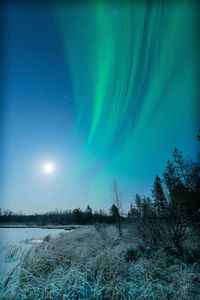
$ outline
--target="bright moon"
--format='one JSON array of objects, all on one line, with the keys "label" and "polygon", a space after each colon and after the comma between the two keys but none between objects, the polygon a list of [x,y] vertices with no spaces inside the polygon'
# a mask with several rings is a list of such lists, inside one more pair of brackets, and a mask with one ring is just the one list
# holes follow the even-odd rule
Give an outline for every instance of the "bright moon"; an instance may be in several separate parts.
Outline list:
[{"label": "bright moon", "polygon": [[43,171],[48,174],[53,172],[54,170],[54,165],[50,163],[48,163],[43,166]]}]

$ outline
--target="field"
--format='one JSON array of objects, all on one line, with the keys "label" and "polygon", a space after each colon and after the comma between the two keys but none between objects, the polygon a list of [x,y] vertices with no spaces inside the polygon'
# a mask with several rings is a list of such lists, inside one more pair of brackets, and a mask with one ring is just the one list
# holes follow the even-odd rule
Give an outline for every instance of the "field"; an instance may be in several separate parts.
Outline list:
[{"label": "field", "polygon": [[[200,290],[200,266],[199,261],[188,261],[163,248],[153,250],[144,246],[131,226],[126,225],[123,229],[123,235],[119,239],[116,227],[109,225],[91,225],[74,230],[70,233],[62,233],[59,237],[55,238],[47,237],[40,245],[34,246],[23,254],[18,265],[10,274],[4,283],[1,284],[0,299],[60,299],[64,300],[71,299],[75,300],[82,299],[111,299],[115,300],[120,299],[175,299],[177,300],[200,299],[198,291]],[[19,255],[18,251],[13,251],[12,256]]]}]

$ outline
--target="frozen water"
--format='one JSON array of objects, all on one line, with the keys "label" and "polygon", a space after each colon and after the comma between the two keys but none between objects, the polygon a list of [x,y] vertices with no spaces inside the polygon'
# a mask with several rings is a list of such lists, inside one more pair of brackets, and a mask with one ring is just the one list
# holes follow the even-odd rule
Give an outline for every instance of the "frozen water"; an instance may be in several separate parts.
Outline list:
[{"label": "frozen water", "polygon": [[30,228],[0,228],[0,280],[3,280],[12,269],[17,265],[24,250],[28,250],[33,244],[37,245],[42,242],[44,237],[48,235],[55,236],[64,231],[63,229],[52,229]]}]

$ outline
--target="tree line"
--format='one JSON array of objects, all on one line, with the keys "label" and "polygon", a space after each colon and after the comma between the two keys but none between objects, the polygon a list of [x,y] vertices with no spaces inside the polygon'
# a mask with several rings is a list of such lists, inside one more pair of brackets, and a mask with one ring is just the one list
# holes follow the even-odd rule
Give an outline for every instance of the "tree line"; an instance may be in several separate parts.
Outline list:
[{"label": "tree line", "polygon": [[[182,152],[176,148],[175,148],[172,155],[172,160],[168,160],[168,161],[162,177],[157,174],[152,189],[152,197],[143,197],[136,193],[133,203],[131,203],[130,208],[126,216],[122,216],[122,196],[117,181],[113,181],[112,190],[113,204],[109,210],[108,214],[101,210],[93,212],[92,208],[88,205],[84,211],[79,208],[75,208],[74,210],[57,210],[41,214],[26,215],[21,212],[17,213],[8,210],[0,211],[0,223],[15,223],[47,225],[50,224],[60,225],[75,224],[83,224],[105,223],[112,224],[116,223],[118,226],[120,236],[122,233],[122,222],[125,220],[138,219],[136,220],[153,219],[167,220],[172,219],[196,221],[200,220],[200,154],[196,161],[188,160],[184,159]],[[199,135],[197,140],[200,140]]]},{"label": "tree line", "polygon": [[200,216],[200,161],[199,156],[196,161],[189,160],[185,160],[181,151],[175,148],[172,155],[173,159],[168,161],[164,172],[161,177],[156,175],[152,190],[152,198],[148,197],[142,197],[138,194],[136,194],[134,201],[130,206],[130,210],[128,213],[129,217],[143,218],[150,217],[168,218],[173,216],[179,218],[184,218],[190,220],[197,220]]},{"label": "tree line", "polygon": [[51,224],[56,225],[65,225],[74,224],[87,225],[97,223],[103,223],[114,224],[116,220],[115,219],[115,215],[112,213],[107,215],[103,210],[95,211],[93,212],[91,207],[88,205],[84,211],[79,208],[75,208],[74,210],[57,210],[39,214],[34,214],[26,215],[21,212],[15,213],[9,210],[0,210],[0,223],[5,224],[3,223],[18,224],[30,224],[47,225]]}]

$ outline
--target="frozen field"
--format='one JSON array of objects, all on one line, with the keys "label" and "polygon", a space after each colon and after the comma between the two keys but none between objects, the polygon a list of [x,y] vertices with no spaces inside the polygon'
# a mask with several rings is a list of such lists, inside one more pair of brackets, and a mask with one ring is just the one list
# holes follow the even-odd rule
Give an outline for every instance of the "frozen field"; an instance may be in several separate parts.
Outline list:
[{"label": "frozen field", "polygon": [[[198,291],[200,290],[199,263],[187,263],[173,256],[168,256],[163,249],[154,250],[150,251],[140,244],[136,234],[124,228],[122,238],[119,238],[115,226],[109,226],[98,227],[90,226],[86,226],[68,234],[64,232],[59,235],[57,231],[46,231],[40,230],[31,232],[32,235],[22,236],[22,239],[18,238],[18,245],[23,245],[21,249],[29,250],[21,253],[11,247],[10,254],[5,257],[7,266],[16,263],[16,267],[6,278],[0,288],[0,299],[28,299],[77,300],[81,299],[90,300],[142,300],[146,299],[179,300],[200,300]],[[27,237],[33,239],[41,239],[47,233],[52,233],[56,235],[54,238],[46,239],[41,243],[33,243],[33,247],[28,247],[24,241]]]},{"label": "frozen field", "polygon": [[12,269],[17,265],[21,258],[23,253],[27,250],[33,245],[37,245],[43,241],[43,238],[50,234],[53,237],[57,236],[65,230],[61,229],[52,229],[30,228],[0,228],[0,279],[3,280]]}]

